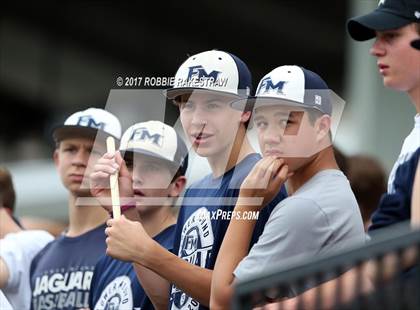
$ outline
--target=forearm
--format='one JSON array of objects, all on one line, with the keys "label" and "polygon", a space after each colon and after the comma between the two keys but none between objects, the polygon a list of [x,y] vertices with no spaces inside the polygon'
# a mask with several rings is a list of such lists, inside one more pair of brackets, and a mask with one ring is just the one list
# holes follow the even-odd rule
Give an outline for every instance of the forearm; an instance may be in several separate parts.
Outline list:
[{"label": "forearm", "polygon": [[[235,278],[233,272],[240,262],[248,253],[249,246],[256,221],[254,220],[250,220],[232,219],[229,225],[217,258],[213,275],[211,297],[211,307],[217,309],[228,308],[234,291],[234,280]],[[253,207],[240,206],[235,207],[235,211],[254,211]]]},{"label": "forearm", "polygon": [[134,262],[143,266],[153,271],[171,283],[175,285],[180,289],[203,305],[209,306],[210,296],[210,290],[212,275],[212,270],[207,269],[191,264],[168,251],[157,243],[155,242],[149,249],[144,257],[135,257]]},{"label": "forearm", "polygon": [[159,309],[166,310],[168,306],[169,296],[169,288],[170,284],[167,280],[163,278],[153,271],[139,264],[133,263],[133,265],[137,275],[137,277],[142,287],[151,301],[155,309]]}]

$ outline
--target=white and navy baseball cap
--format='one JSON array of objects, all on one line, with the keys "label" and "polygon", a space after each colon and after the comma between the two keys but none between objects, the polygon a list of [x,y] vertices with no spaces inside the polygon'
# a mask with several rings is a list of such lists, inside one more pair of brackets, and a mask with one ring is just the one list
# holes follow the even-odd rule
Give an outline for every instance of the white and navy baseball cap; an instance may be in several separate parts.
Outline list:
[{"label": "white and navy baseball cap", "polygon": [[251,92],[252,88],[252,76],[247,66],[243,61],[233,54],[217,50],[212,50],[196,54],[188,58],[179,68],[175,76],[173,88],[166,90],[165,96],[169,99],[173,99],[179,95],[191,92],[195,90],[205,90],[219,92],[226,95],[230,95],[244,97],[248,96]]},{"label": "white and navy baseball cap", "polygon": [[382,31],[400,28],[408,24],[415,22],[420,23],[420,0],[380,0],[378,6],[375,10],[368,14],[356,17],[349,20],[347,24],[347,28],[350,35],[354,40],[363,41],[374,38],[376,35],[375,31]]},{"label": "white and navy baseball cap", "polygon": [[125,155],[128,153],[138,153],[166,161],[168,164],[176,169],[180,169],[182,175],[184,175],[187,169],[188,163],[188,150],[186,144],[174,128],[159,121],[149,121],[145,122],[137,123],[127,129],[122,136],[119,150]]},{"label": "white and navy baseball cap", "polygon": [[420,39],[416,39],[418,40],[414,40],[411,42],[411,46],[416,49],[420,50]]},{"label": "white and navy baseball cap", "polygon": [[121,133],[122,131],[120,122],[116,116],[109,112],[98,108],[90,108],[86,110],[77,112],[69,116],[65,121],[63,125],[56,127],[53,131],[53,137],[56,142],[58,142],[66,138],[73,137],[78,137],[80,136],[94,139],[98,137],[105,139],[109,136],[111,136],[118,140],[121,138]]},{"label": "white and navy baseball cap", "polygon": [[249,107],[256,108],[263,106],[281,105],[285,106],[316,109],[322,113],[332,115],[332,107],[330,95],[330,91],[326,83],[318,74],[299,66],[291,65],[287,65],[278,67],[267,74],[260,81],[255,95],[246,99],[238,100],[231,103],[232,107],[239,110],[249,109]]}]

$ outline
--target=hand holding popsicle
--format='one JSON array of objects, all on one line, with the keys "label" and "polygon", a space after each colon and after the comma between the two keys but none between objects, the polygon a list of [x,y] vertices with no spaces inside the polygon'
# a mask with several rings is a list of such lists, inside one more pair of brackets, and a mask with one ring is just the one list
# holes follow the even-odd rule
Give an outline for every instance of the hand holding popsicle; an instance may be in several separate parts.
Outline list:
[{"label": "hand holding popsicle", "polygon": [[[110,175],[110,181],[111,195],[112,207],[113,217],[114,219],[118,219],[121,215],[120,202],[119,195],[118,174],[119,173],[115,173]],[[111,137],[108,137],[106,141],[107,147],[107,152],[110,153],[115,153],[115,142],[114,138],[110,136]]]}]

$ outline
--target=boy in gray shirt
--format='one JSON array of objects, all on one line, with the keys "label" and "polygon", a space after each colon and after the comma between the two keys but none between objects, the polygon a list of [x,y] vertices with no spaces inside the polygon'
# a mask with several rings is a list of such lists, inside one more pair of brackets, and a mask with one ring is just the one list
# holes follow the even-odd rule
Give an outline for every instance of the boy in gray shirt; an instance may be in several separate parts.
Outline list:
[{"label": "boy in gray shirt", "polygon": [[[248,253],[247,242],[255,224],[253,220],[232,219],[230,223],[218,256],[212,280],[211,301],[211,308],[224,308],[228,306],[232,295],[235,281],[242,280],[270,271],[274,267],[284,266],[290,260],[296,261],[319,254],[364,242],[365,238],[362,220],[358,206],[347,179],[338,167],[333,154],[330,131],[332,110],[328,87],[324,81],[315,73],[297,66],[282,66],[273,70],[260,81],[255,97],[247,101],[253,104],[253,120],[257,130],[259,143],[264,157],[254,168],[242,184],[235,211],[242,212],[261,210],[272,198],[277,189],[288,179],[287,185],[289,197],[278,204],[272,212],[261,236]],[[242,100],[232,104],[241,109],[246,102]],[[261,204],[255,203],[255,197],[261,197]],[[301,293],[291,289],[291,294]]]}]

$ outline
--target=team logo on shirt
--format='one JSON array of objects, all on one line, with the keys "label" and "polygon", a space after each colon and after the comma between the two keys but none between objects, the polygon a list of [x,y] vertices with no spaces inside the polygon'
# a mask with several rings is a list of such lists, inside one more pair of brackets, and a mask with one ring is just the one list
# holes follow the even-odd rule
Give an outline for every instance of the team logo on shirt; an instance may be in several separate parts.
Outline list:
[{"label": "team logo on shirt", "polygon": [[64,269],[50,270],[41,275],[37,275],[35,278],[32,294],[32,306],[36,309],[57,309],[80,308],[84,308],[88,307],[89,290],[93,274],[93,272],[89,267],[83,266],[75,268],[71,268],[66,273]]},{"label": "team logo on shirt", "polygon": [[94,308],[96,310],[133,310],[133,299],[131,287],[131,282],[129,277],[125,276],[119,276],[109,283],[103,291]]},{"label": "team logo on shirt", "polygon": [[[214,237],[211,222],[209,211],[203,207],[194,212],[185,223],[182,230],[180,246],[178,256],[192,264],[205,268],[207,260],[210,257],[214,241]],[[198,309],[200,304],[173,285],[171,293],[172,309],[186,309],[191,310]]]}]

